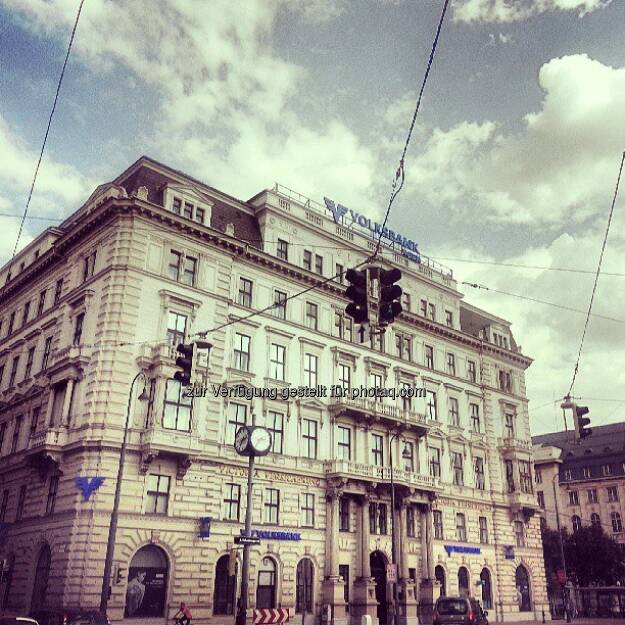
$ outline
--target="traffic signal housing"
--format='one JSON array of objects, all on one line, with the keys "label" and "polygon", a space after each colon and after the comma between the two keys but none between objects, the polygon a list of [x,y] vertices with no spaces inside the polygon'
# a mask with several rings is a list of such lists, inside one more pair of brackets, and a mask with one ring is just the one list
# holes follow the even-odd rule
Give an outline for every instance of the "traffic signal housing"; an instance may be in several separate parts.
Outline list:
[{"label": "traffic signal housing", "polygon": [[180,343],[177,347],[176,351],[182,355],[178,356],[175,363],[181,370],[175,372],[173,377],[185,386],[190,385],[193,372],[194,364],[194,343],[186,344]]},{"label": "traffic signal housing", "polygon": [[351,284],[346,290],[346,296],[352,301],[345,307],[345,312],[348,316],[352,317],[355,323],[363,324],[369,320],[368,283],[368,275],[367,270],[361,270],[349,269],[345,274],[345,278]]},{"label": "traffic signal housing", "polygon": [[403,311],[400,300],[403,293],[402,289],[397,282],[401,279],[402,275],[401,271],[397,268],[386,270],[380,270],[379,274],[380,290],[380,297],[378,319],[380,325],[385,326],[393,322],[398,315]]},{"label": "traffic signal housing", "polygon": [[582,416],[590,412],[588,406],[578,406],[574,404],[573,406],[574,412],[575,426],[576,436],[577,440],[583,440],[592,434],[592,429],[587,427],[591,421],[589,417]]}]

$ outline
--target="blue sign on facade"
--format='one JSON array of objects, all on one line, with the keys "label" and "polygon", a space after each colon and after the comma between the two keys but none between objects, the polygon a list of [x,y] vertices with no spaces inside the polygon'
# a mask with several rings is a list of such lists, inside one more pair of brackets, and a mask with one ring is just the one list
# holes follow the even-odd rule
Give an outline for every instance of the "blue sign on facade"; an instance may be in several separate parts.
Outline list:
[{"label": "blue sign on facade", "polygon": [[[272,531],[251,529],[251,536],[264,539],[284,540],[291,541],[297,541],[301,540],[301,534],[298,532]],[[244,535],[244,531],[242,528],[240,531],[241,535]]]},{"label": "blue sign on facade", "polygon": [[[400,234],[388,229],[380,224],[340,204],[337,204],[331,199],[324,197],[324,201],[327,209],[331,212],[335,223],[349,226],[355,223],[362,228],[370,231],[375,238],[381,237],[399,245],[401,254],[420,264],[420,257],[417,245],[416,243]],[[349,213],[352,222],[344,224],[345,217]]]},{"label": "blue sign on facade", "polygon": [[200,517],[199,522],[200,522],[199,537],[202,538],[210,538],[210,533],[211,523],[212,517]]},{"label": "blue sign on facade", "polygon": [[457,553],[472,554],[480,554],[482,550],[478,547],[460,546],[454,545],[445,545],[444,548],[449,557],[453,552]]}]

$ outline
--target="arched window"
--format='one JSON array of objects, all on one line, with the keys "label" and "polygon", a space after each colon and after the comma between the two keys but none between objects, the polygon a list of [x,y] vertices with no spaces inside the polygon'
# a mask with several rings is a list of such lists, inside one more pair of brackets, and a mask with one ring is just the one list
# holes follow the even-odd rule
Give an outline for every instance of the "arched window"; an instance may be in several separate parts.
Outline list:
[{"label": "arched window", "polygon": [[304,558],[298,563],[296,573],[296,613],[301,613],[305,611],[307,613],[312,613],[313,597],[313,566],[310,559]]},{"label": "arched window", "polygon": [[601,525],[601,520],[599,514],[595,513],[592,513],[590,518],[591,520],[591,525],[596,527],[600,527]]},{"label": "arched window", "polygon": [[167,592],[168,562],[165,552],[160,548],[154,545],[146,545],[137,551],[130,562],[128,573],[128,581],[126,593],[125,617],[160,617],[164,615]]},{"label": "arched window", "polygon": [[440,596],[446,596],[446,581],[444,568],[439,565],[435,567],[435,578],[440,584]]},{"label": "arched window", "polygon": [[39,609],[45,606],[47,589],[51,563],[51,552],[50,547],[46,544],[41,548],[36,567],[31,604],[31,609]]},{"label": "arched window", "polygon": [[223,555],[217,562],[215,572],[214,596],[213,601],[213,615],[233,615],[235,602],[236,572],[237,568],[236,563],[233,570],[234,574],[230,574],[230,555]]},{"label": "arched window", "polygon": [[619,514],[617,511],[611,513],[612,528],[614,533],[621,532],[623,531],[623,529],[620,512]]},{"label": "arched window", "polygon": [[266,557],[262,559],[258,574],[258,580],[256,596],[256,608],[259,609],[263,608],[272,609],[276,607],[276,564],[272,558]]},{"label": "arched window", "polygon": [[515,579],[518,605],[520,612],[527,612],[531,611],[531,600],[529,582],[529,576],[527,570],[523,565],[519,565],[516,570]]},{"label": "arched window", "polygon": [[469,577],[468,570],[464,567],[460,567],[458,571],[458,584],[459,596],[464,597],[469,597]]},{"label": "arched window", "polygon": [[482,587],[482,603],[484,609],[492,609],[493,605],[492,596],[492,589],[491,576],[489,571],[487,568],[483,568],[480,574],[480,579]]},{"label": "arched window", "polygon": [[573,532],[576,532],[582,529],[582,522],[580,517],[577,515],[572,515],[572,521],[571,519]]}]

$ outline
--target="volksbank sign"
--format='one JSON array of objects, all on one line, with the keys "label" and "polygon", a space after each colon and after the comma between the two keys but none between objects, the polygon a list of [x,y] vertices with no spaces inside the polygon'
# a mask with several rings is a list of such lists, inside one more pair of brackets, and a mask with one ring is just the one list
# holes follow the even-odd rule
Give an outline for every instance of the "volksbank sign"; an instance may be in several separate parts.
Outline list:
[{"label": "volksbank sign", "polygon": [[[420,264],[420,256],[416,243],[400,234],[386,228],[382,228],[381,224],[374,222],[369,218],[354,211],[340,204],[337,204],[331,199],[324,197],[324,201],[327,209],[331,212],[335,223],[349,227],[355,223],[360,227],[364,229],[369,230],[374,238],[378,238],[381,232],[383,237],[400,246],[400,252],[407,257]],[[351,223],[345,223],[344,219],[348,212],[351,219]]]}]

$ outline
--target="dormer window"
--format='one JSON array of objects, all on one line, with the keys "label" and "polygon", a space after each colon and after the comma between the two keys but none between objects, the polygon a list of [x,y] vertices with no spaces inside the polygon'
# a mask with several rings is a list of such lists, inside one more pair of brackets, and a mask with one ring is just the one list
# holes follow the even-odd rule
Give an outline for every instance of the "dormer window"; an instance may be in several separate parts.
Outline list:
[{"label": "dormer window", "polygon": [[210,225],[210,214],[212,202],[197,190],[191,187],[181,187],[175,186],[171,187],[167,186],[164,191],[164,207],[175,214],[190,220],[206,225]]}]

